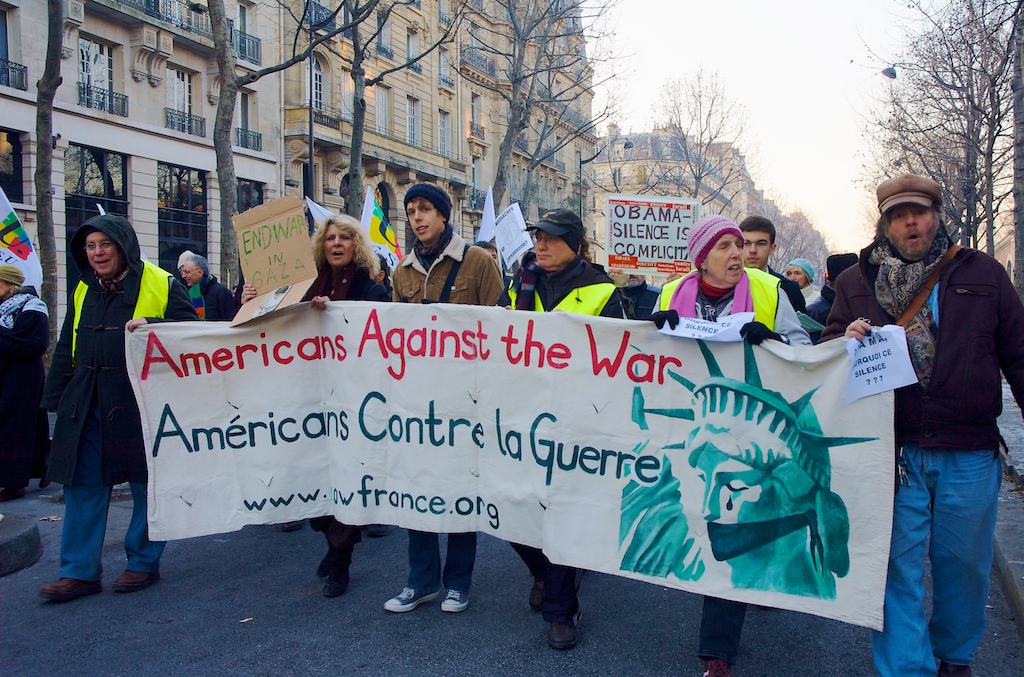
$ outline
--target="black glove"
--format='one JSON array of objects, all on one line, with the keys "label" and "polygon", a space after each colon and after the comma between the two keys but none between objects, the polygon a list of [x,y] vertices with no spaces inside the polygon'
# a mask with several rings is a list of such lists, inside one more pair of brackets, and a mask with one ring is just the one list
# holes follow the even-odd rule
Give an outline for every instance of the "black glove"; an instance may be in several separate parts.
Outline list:
[{"label": "black glove", "polygon": [[762,323],[754,321],[747,324],[741,328],[740,333],[744,340],[752,345],[759,345],[766,339],[773,339],[785,343],[782,336],[770,330],[767,326]]},{"label": "black glove", "polygon": [[675,329],[679,322],[679,316],[677,311],[672,309],[652,313],[650,318],[659,330],[667,323],[670,329]]}]

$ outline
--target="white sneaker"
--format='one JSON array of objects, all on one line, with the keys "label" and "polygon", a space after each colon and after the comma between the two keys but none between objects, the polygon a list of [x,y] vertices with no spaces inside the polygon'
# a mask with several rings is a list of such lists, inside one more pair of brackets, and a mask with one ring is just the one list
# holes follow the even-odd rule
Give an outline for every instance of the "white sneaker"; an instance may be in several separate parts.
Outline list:
[{"label": "white sneaker", "polygon": [[469,599],[468,593],[461,592],[456,590],[448,590],[445,598],[440,605],[442,611],[456,613],[464,611],[468,607]]},{"label": "white sneaker", "polygon": [[385,602],[384,609],[391,612],[400,613],[411,611],[421,604],[435,599],[440,596],[440,591],[436,591],[428,593],[419,592],[411,588],[405,587],[401,593]]}]

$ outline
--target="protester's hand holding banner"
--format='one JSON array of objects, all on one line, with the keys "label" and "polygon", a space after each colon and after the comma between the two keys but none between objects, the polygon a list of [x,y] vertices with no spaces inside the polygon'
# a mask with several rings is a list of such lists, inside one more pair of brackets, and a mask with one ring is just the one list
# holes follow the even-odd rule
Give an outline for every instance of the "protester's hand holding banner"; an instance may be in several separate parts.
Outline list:
[{"label": "protester's hand holding banner", "polygon": [[304,306],[289,308],[238,328],[189,323],[150,325],[127,336],[127,358],[141,412],[148,447],[150,529],[154,538],[176,539],[332,513],[347,524],[381,523],[437,532],[482,531],[503,539],[542,547],[553,561],[707,594],[812,613],[879,628],[892,512],[892,393],[843,404],[849,365],[843,341],[799,349],[767,342],[768,350],[741,343],[715,344],[661,335],[649,324],[565,314],[526,314],[491,308],[338,302],[315,314]]}]

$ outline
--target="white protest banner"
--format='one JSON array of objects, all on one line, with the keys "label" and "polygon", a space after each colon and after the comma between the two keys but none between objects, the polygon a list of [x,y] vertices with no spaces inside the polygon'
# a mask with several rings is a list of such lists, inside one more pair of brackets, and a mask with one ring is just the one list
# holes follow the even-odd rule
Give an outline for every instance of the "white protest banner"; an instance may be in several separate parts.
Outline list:
[{"label": "white protest banner", "polygon": [[677,198],[613,194],[608,196],[607,207],[606,249],[609,267],[642,274],[670,275],[689,273],[692,264],[686,260],[689,229],[699,217],[700,201]]},{"label": "white protest banner", "polygon": [[493,192],[493,187],[489,185],[481,218],[481,222],[478,237],[479,241],[490,241],[496,237],[495,228],[496,219],[494,207]]},{"label": "white protest banner", "polygon": [[886,325],[881,327],[873,327],[870,333],[862,341],[848,340],[846,345],[852,364],[846,387],[846,403],[872,395],[892,390],[918,382],[910,357],[904,328],[898,325]]},{"label": "white protest banner", "polygon": [[529,235],[526,231],[526,224],[518,203],[513,203],[497,217],[495,224],[495,231],[496,243],[505,264],[505,269],[510,270],[518,259],[527,251],[533,248],[533,243]]},{"label": "white protest banner", "polygon": [[336,302],[322,312],[300,304],[237,328],[214,323],[158,323],[126,335],[127,363],[140,408],[147,449],[150,534],[156,539],[177,539],[329,514],[348,524],[387,524],[438,532],[481,531],[506,540],[541,547],[553,561],[706,594],[801,611],[880,629],[890,529],[893,483],[893,398],[891,392],[843,405],[849,362],[842,341],[809,348],[695,341],[660,335],[651,324],[563,313],[530,313],[471,306]]},{"label": "white protest banner", "polygon": [[728,316],[721,318],[717,321],[708,321],[696,318],[680,317],[676,328],[670,328],[667,323],[658,332],[673,336],[719,342],[741,341],[740,329],[745,325],[754,320],[755,312],[746,312]]}]

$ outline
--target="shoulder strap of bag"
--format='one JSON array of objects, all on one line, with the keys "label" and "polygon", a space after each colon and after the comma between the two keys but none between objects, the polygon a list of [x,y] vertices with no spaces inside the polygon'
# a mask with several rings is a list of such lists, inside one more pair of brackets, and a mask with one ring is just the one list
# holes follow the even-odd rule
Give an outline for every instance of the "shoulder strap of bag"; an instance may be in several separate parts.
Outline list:
[{"label": "shoulder strap of bag", "polygon": [[949,248],[943,257],[940,262],[919,292],[898,319],[896,324],[902,327],[906,328],[912,320],[929,296],[932,290],[937,283],[944,268],[954,257],[961,248],[961,245],[953,244]]},{"label": "shoulder strap of bag", "polygon": [[454,286],[454,282],[468,251],[470,247],[467,243],[464,247],[462,260],[454,260],[446,279],[438,301],[441,303],[448,303],[451,292]]}]

